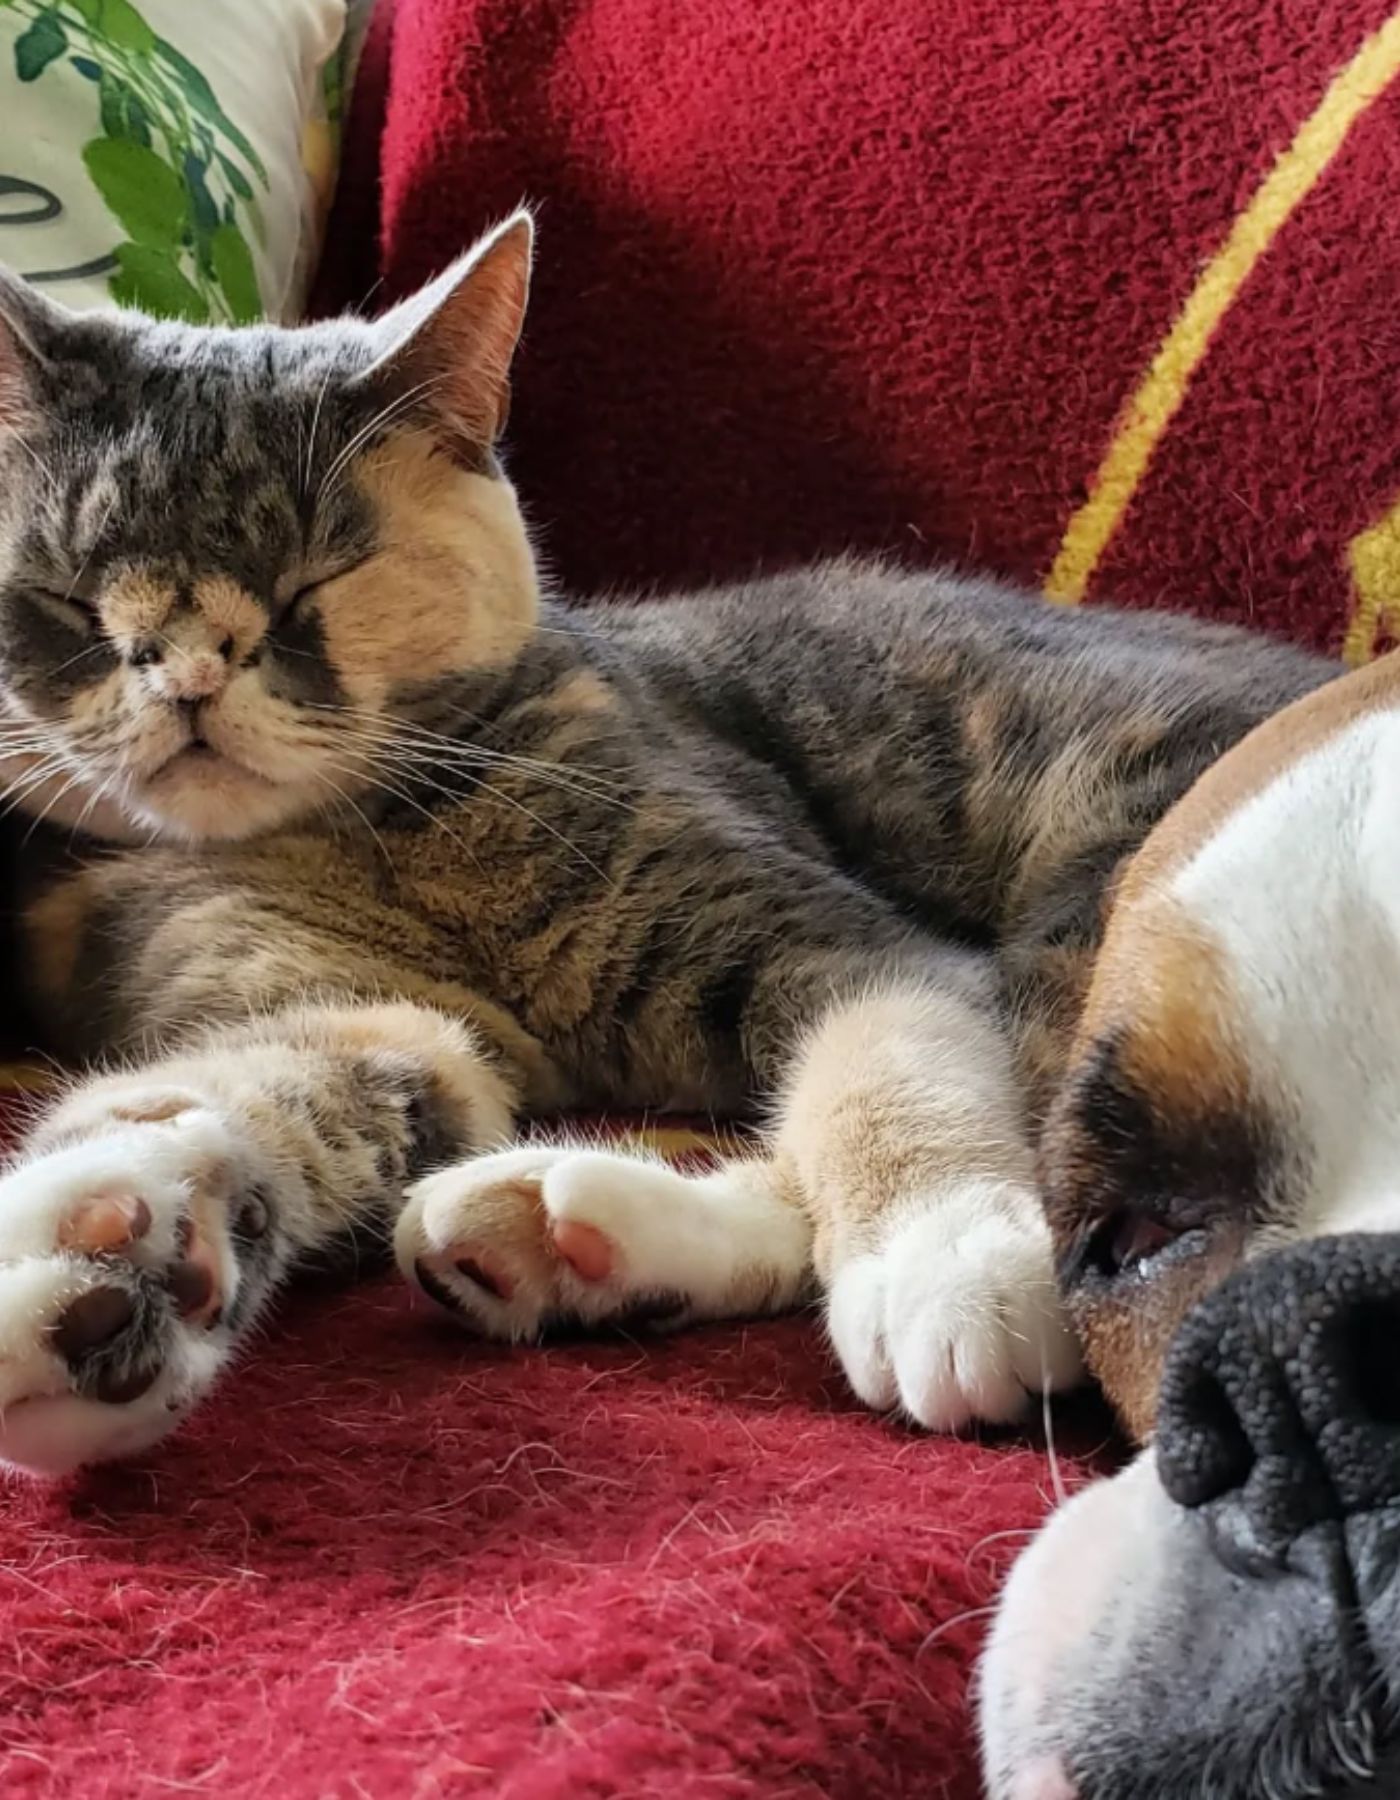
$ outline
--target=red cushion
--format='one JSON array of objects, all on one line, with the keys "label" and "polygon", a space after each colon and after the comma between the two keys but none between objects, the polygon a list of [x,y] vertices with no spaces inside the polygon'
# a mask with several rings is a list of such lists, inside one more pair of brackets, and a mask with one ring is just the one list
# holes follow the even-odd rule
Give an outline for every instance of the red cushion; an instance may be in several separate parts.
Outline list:
[{"label": "red cushion", "polygon": [[[1229,0],[1188,8],[1163,0],[766,0],[591,0],[401,0],[381,25],[382,142],[365,105],[360,127],[383,172],[380,255],[362,233],[360,266],[340,262],[323,298],[396,297],[430,274],[522,196],[539,202],[542,262],[517,388],[513,461],[552,564],[582,587],[707,575],[854,545],[1045,578],[1139,384],[1210,262],[1307,119],[1317,116],[1271,188],[1262,232],[1245,224],[1238,296],[1185,342],[1206,351],[1148,459],[1102,556],[1078,559],[1089,593],[1187,605],[1336,645],[1355,605],[1348,547],[1400,497],[1400,438],[1392,424],[1400,361],[1400,229],[1389,201],[1400,178],[1400,31],[1364,50],[1392,0]],[[364,162],[347,179],[347,217],[366,216]]]}]

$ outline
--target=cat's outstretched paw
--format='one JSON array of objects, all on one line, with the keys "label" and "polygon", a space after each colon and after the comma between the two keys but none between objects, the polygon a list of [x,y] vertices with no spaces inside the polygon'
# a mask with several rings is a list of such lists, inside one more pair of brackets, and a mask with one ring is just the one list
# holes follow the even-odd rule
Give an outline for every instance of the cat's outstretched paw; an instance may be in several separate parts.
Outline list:
[{"label": "cat's outstretched paw", "polygon": [[0,1461],[49,1475],[144,1448],[171,1430],[209,1387],[226,1360],[233,1330],[249,1304],[248,1275],[268,1223],[268,1199],[254,1186],[244,1150],[226,1123],[192,1094],[132,1084],[111,1095],[78,1096],[61,1109],[44,1138],[48,1146],[0,1176]]},{"label": "cat's outstretched paw", "polygon": [[708,1176],[686,1176],[653,1159],[565,1147],[526,1147],[472,1159],[426,1178],[411,1191],[396,1232],[396,1257],[405,1275],[456,1316],[486,1336],[508,1339],[534,1338],[553,1327],[643,1320],[674,1325],[693,1319],[769,1311],[789,1303],[805,1282],[809,1234],[806,1220],[731,1169]]},{"label": "cat's outstretched paw", "polygon": [[858,1396],[874,1409],[899,1409],[930,1430],[957,1431],[976,1421],[1006,1424],[1026,1414],[1031,1397],[1073,1385],[1082,1369],[1078,1346],[1055,1292],[1048,1232],[1030,1195],[992,1183],[970,1183],[930,1199],[921,1210],[898,1221],[880,1248],[851,1257],[837,1269],[828,1296],[828,1327],[833,1345]]}]

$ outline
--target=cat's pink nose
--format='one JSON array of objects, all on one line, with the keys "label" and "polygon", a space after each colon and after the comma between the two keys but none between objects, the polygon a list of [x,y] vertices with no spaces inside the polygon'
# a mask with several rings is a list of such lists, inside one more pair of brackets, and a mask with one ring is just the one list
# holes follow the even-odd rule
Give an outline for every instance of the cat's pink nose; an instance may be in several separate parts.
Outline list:
[{"label": "cat's pink nose", "polygon": [[167,656],[159,666],[151,671],[151,685],[164,697],[176,703],[210,698],[221,690],[227,678],[227,667],[217,655],[206,653],[189,654],[174,652]]},{"label": "cat's pink nose", "polygon": [[229,680],[232,643],[227,641],[216,649],[190,648],[168,643],[160,646],[146,646],[131,660],[144,670],[149,687],[162,698],[173,704],[190,703],[209,699],[221,692]]},{"label": "cat's pink nose", "polygon": [[220,659],[211,655],[196,655],[196,657],[171,657],[166,665],[167,678],[175,692],[175,700],[205,700],[218,692],[230,673]]}]

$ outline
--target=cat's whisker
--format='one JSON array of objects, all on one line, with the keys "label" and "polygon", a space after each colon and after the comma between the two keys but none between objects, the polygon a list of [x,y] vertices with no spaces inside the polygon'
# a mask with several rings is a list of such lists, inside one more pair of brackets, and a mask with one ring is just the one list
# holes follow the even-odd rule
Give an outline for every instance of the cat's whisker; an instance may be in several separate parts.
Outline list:
[{"label": "cat's whisker", "polygon": [[9,434],[9,439],[29,460],[44,486],[48,497],[52,501],[61,500],[61,490],[56,474],[40,457],[25,437],[17,431],[12,430]]},{"label": "cat's whisker", "polygon": [[[377,773],[367,773],[360,777],[367,785],[391,796],[421,815],[433,827],[441,831],[460,847],[472,860],[480,871],[481,863],[475,852],[465,839],[429,808],[425,807],[404,790],[379,778]],[[358,775],[357,771],[342,770],[339,772]]]},{"label": "cat's whisker", "polygon": [[12,718],[0,718],[0,761],[17,756],[37,756],[43,760],[55,756],[71,769],[87,769],[111,749],[120,749],[120,742],[104,743],[100,727],[70,728],[65,735],[49,725]]},{"label": "cat's whisker", "polygon": [[22,841],[24,845],[28,844],[34,835],[73,789],[82,785],[84,778],[81,773],[74,772],[40,810],[34,818]]},{"label": "cat's whisker", "polygon": [[37,733],[50,733],[52,728],[43,720],[30,717],[18,712],[0,713],[0,733],[19,731],[25,731]]},{"label": "cat's whisker", "polygon": [[[483,771],[491,765],[468,761],[454,763],[438,757],[406,756],[401,753],[393,756],[380,755],[375,760],[378,767],[386,769],[403,782],[431,787],[460,804],[469,800],[468,781],[472,791],[488,793],[499,800],[508,800],[511,796],[486,779]],[[600,801],[618,810],[631,812],[635,809],[587,790],[579,790],[564,782],[532,774],[528,778],[536,788],[551,789],[575,801]],[[454,776],[465,785],[455,789],[448,784]]]},{"label": "cat's whisker", "polygon": [[527,805],[484,782],[482,786],[485,793],[521,813],[555,838],[588,867],[593,870],[607,886],[614,885],[613,877],[567,836]]},{"label": "cat's whisker", "polygon": [[[472,740],[464,742],[409,721],[390,719],[357,709],[318,705],[315,710],[358,721],[386,746],[408,748],[431,754],[512,767],[524,773],[573,785],[573,791],[581,797],[605,798],[602,790],[619,788],[623,785],[595,771],[570,764],[527,757]],[[625,801],[614,801],[630,811],[635,809]]]},{"label": "cat's whisker", "polygon": [[323,409],[332,379],[336,371],[334,361],[328,359],[325,374],[320,385],[312,415],[309,435],[306,444],[302,473],[301,493],[304,498],[309,494],[314,463],[316,443]]},{"label": "cat's whisker", "polygon": [[57,752],[60,747],[52,738],[39,736],[23,737],[16,735],[7,737],[0,736],[0,760],[23,755],[45,755]]},{"label": "cat's whisker", "polygon": [[[593,870],[605,883],[612,884],[612,877],[565,834],[524,803],[494,787],[488,782],[482,781],[478,788],[478,796],[509,806],[529,819],[564,845],[566,849]],[[448,789],[435,782],[424,782],[451,799],[459,798]],[[427,816],[436,818],[430,811]]]},{"label": "cat's whisker", "polygon": [[[378,728],[341,723],[334,735],[373,745],[377,753],[389,753],[411,760],[444,766],[453,761],[471,767],[496,766],[517,760],[478,745],[460,743],[447,739],[420,741],[410,733],[385,725]],[[523,772],[565,781],[574,773],[568,764],[515,763]],[[578,785],[573,790],[581,796],[591,794],[586,786]]]},{"label": "cat's whisker", "polygon": [[40,743],[18,747],[11,745],[0,745],[0,762],[17,756],[30,759],[14,779],[21,781],[38,767],[62,767],[69,770],[81,766],[81,758],[74,758],[63,743]]},{"label": "cat's whisker", "polygon": [[414,733],[409,740],[429,754],[480,758],[500,766],[510,766],[526,773],[547,776],[565,774],[576,783],[576,791],[586,791],[591,784],[603,789],[621,785],[593,771],[562,762],[532,758],[475,742],[463,742],[434,734]]},{"label": "cat's whisker", "polygon": [[35,794],[42,791],[48,781],[56,779],[63,771],[56,769],[50,771],[41,778],[25,784],[18,784],[0,792],[0,818],[8,818],[17,812],[25,810],[26,802]]},{"label": "cat's whisker", "polygon": [[596,771],[563,763],[532,758],[475,740],[465,741],[411,723],[404,726],[407,732],[432,746],[486,757],[499,762],[508,762],[522,769],[544,771],[566,769],[582,781],[605,787],[617,787],[621,784]]},{"label": "cat's whisker", "polygon": [[78,653],[57,666],[52,672],[52,678],[60,675],[79,664],[88,658],[101,652],[107,648],[106,642],[102,641],[90,645]]},{"label": "cat's whisker", "polygon": [[353,797],[328,775],[319,772],[314,778],[331,789],[338,803],[348,807],[355,813],[373,840],[388,866],[394,867],[393,858],[379,831]]},{"label": "cat's whisker", "polygon": [[85,829],[88,820],[99,804],[116,793],[116,789],[111,781],[103,781],[94,787],[87,801],[74,822],[70,834],[70,846],[80,832]]},{"label": "cat's whisker", "polygon": [[299,658],[321,665],[325,659],[315,653],[297,649],[284,643],[278,642],[271,646],[273,654],[278,657],[287,656]]},{"label": "cat's whisker", "polygon": [[386,428],[417,405],[424,395],[441,384],[438,379],[429,379],[416,384],[396,395],[354,434],[333,460],[317,491],[315,504],[320,507],[333,493],[333,483],[376,433]]},{"label": "cat's whisker", "polygon": [[447,746],[415,746],[362,736],[348,730],[343,735],[373,748],[378,760],[390,760],[407,778],[425,768],[436,768],[444,772],[454,768],[478,777],[483,768],[505,769],[541,786],[554,789],[575,799],[600,803],[634,815],[636,808],[629,802],[577,783],[559,772],[564,766],[522,764],[507,755],[480,750],[471,746],[462,746],[450,752]]},{"label": "cat's whisker", "polygon": [[577,628],[549,626],[537,621],[530,626],[532,635],[552,636],[576,642],[581,635]]}]

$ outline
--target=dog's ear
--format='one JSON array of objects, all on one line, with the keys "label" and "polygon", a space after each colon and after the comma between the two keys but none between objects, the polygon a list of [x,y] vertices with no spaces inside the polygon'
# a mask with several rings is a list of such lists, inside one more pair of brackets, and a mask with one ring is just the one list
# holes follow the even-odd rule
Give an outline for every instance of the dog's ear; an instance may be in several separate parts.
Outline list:
[{"label": "dog's ear", "polygon": [[448,447],[476,454],[495,443],[505,425],[509,407],[509,370],[524,320],[528,296],[534,231],[531,215],[522,209],[496,227],[424,289],[388,312],[373,328],[378,353],[369,375],[389,378],[402,394],[420,396],[423,408],[437,419]]}]

